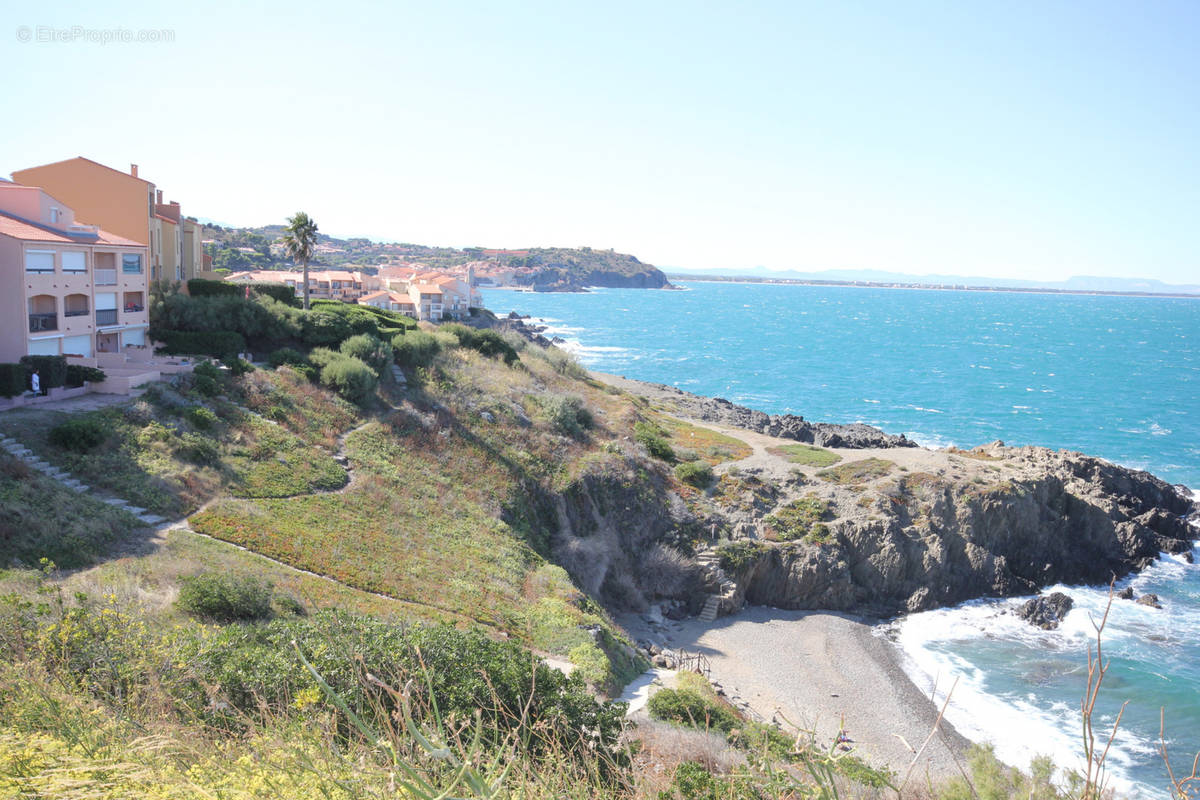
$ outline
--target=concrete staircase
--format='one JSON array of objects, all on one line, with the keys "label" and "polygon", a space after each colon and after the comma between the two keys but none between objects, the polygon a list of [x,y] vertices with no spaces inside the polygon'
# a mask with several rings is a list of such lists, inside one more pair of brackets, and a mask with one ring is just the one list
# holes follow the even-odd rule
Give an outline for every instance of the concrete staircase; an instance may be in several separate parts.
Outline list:
[{"label": "concrete staircase", "polygon": [[719,588],[718,592],[709,594],[699,615],[700,620],[708,622],[713,621],[725,611],[732,609],[737,592],[737,586],[726,574],[720,565],[718,553],[712,548],[708,548],[697,553],[695,558],[697,562],[709,575],[709,583],[715,583]]},{"label": "concrete staircase", "polygon": [[109,505],[128,511],[144,524],[155,526],[167,521],[165,519],[137,506],[133,506],[123,499],[103,496],[92,489],[63,470],[46,462],[16,440],[0,434],[0,448],[27,465],[75,492],[83,494],[89,494]]}]

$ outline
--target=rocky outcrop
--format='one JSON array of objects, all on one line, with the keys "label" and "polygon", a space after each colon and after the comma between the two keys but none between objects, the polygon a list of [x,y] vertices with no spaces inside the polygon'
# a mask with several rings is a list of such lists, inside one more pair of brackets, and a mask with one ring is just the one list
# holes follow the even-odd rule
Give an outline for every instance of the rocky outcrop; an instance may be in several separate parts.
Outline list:
[{"label": "rocky outcrop", "polygon": [[774,415],[735,404],[723,398],[709,398],[686,392],[675,387],[658,384],[644,384],[654,389],[657,395],[671,405],[679,415],[707,422],[739,428],[824,447],[863,449],[874,448],[913,447],[918,446],[902,435],[893,435],[861,423],[846,424],[814,423],[792,414]]},{"label": "rocky outcrop", "polygon": [[1148,593],[1138,598],[1135,602],[1140,605],[1146,606],[1157,609],[1161,609],[1162,607],[1160,599],[1155,593]]},{"label": "rocky outcrop", "polygon": [[1052,584],[1105,584],[1150,564],[1162,552],[1188,552],[1197,533],[1182,517],[1195,511],[1186,494],[1145,472],[1130,470],[1076,453],[1054,452],[1038,448],[1004,449],[1022,467],[1024,478],[983,487],[975,483],[933,482],[922,485],[919,498],[899,482],[888,491],[885,511],[829,522],[833,541],[821,545],[797,542],[770,547],[735,577],[749,603],[781,607],[839,610],[886,616],[950,605],[978,597],[1029,594]]},{"label": "rocky outcrop", "polygon": [[1014,611],[1017,616],[1035,626],[1047,630],[1056,630],[1061,622],[1074,605],[1072,598],[1060,592],[1055,592],[1048,595],[1031,598]]},{"label": "rocky outcrop", "polygon": [[589,287],[655,289],[672,288],[664,273],[654,267],[645,265],[641,271],[627,272],[599,269],[562,269],[550,268],[542,269],[530,276],[527,284],[536,292],[572,292],[585,291]]}]

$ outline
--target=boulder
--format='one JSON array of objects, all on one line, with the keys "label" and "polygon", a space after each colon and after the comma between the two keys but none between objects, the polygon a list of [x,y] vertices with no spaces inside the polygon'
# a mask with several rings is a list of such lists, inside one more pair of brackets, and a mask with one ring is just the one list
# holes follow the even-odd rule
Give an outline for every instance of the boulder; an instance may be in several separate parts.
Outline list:
[{"label": "boulder", "polygon": [[1132,587],[1127,587],[1117,592],[1116,597],[1120,599],[1130,600],[1134,600],[1134,593]]},{"label": "boulder", "polygon": [[1153,593],[1148,593],[1137,598],[1136,603],[1140,605],[1147,606],[1152,608],[1161,609],[1162,607],[1159,597]]},{"label": "boulder", "polygon": [[1016,610],[1016,615],[1032,624],[1045,630],[1052,630],[1057,628],[1063,619],[1073,606],[1073,599],[1061,592],[1055,592],[1048,595],[1041,596],[1030,599]]}]

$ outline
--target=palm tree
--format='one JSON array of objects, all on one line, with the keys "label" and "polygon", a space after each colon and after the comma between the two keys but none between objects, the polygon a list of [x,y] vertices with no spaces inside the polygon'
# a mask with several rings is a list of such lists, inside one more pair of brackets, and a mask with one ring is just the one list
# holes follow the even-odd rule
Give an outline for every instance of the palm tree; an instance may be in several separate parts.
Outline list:
[{"label": "palm tree", "polygon": [[316,246],[317,224],[304,212],[300,211],[288,219],[288,223],[283,240],[285,250],[292,260],[301,264],[303,271],[303,306],[306,311],[310,308],[309,289],[309,278],[308,265]]}]

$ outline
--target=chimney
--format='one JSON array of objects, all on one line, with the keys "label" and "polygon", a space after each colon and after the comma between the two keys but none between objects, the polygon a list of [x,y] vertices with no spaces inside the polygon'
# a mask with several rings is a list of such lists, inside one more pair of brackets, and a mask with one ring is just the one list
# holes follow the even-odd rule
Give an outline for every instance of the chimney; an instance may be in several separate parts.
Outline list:
[{"label": "chimney", "polygon": [[162,190],[156,190],[156,203],[160,205],[163,203],[163,195]]},{"label": "chimney", "polygon": [[132,177],[138,177],[138,164],[131,164],[130,169],[130,173]]}]

